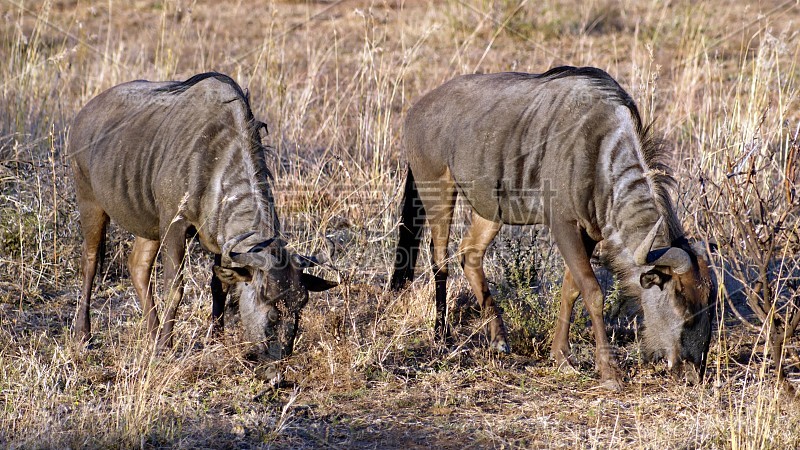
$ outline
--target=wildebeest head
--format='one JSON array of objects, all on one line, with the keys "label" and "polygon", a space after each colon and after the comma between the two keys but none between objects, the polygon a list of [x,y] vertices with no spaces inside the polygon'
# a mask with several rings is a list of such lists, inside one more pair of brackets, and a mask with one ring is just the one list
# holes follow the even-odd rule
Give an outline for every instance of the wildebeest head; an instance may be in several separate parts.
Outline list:
[{"label": "wildebeest head", "polygon": [[278,238],[265,239],[253,246],[247,251],[239,253],[233,251],[234,247],[255,233],[246,233],[228,241],[222,248],[222,264],[214,268],[215,274],[226,284],[242,283],[239,289],[239,308],[245,339],[253,344],[247,355],[252,360],[278,360],[291,355],[299,323],[301,310],[307,304],[309,291],[318,292],[332,288],[338,284],[303,272],[317,264],[316,258],[289,253],[284,241]]},{"label": "wildebeest head", "polygon": [[660,219],[638,248],[634,256],[638,266],[643,269],[639,277],[639,283],[643,289],[640,297],[644,316],[643,346],[647,357],[654,360],[664,358],[670,368],[678,375],[685,375],[689,382],[696,383],[703,377],[711,336],[711,306],[716,295],[716,282],[709,267],[709,261],[705,245],[699,242],[691,245],[684,239],[674,242],[671,247],[652,249],[653,240],[661,224]]}]

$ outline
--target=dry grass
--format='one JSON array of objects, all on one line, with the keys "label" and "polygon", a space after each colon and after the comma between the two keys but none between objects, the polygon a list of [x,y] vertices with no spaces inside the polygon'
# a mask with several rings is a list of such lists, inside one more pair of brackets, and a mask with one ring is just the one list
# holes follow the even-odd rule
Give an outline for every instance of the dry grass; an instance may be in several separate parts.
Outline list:
[{"label": "dry grass", "polygon": [[[515,355],[501,358],[487,353],[465,282],[457,270],[450,287],[457,345],[445,348],[432,344],[432,287],[427,274],[400,297],[385,290],[391,265],[403,164],[399,142],[403,114],[419,95],[457,74],[510,70],[540,72],[559,64],[598,66],[616,77],[674,147],[679,212],[691,234],[721,242],[731,235],[723,221],[709,222],[698,178],[721,185],[734,163],[755,154],[774,161],[759,179],[765,189],[783,189],[783,165],[800,118],[797,100],[800,11],[795,2],[706,2],[477,0],[437,2],[419,0],[236,2],[225,6],[185,1],[85,2],[0,0],[0,367],[0,446],[18,448],[135,447],[228,448],[375,447],[790,448],[800,443],[800,408],[777,389],[762,330],[742,327],[721,300],[707,383],[693,388],[668,378],[663,367],[640,363],[634,328],[623,319],[613,332],[629,382],[623,394],[596,390],[591,337],[581,316],[571,338],[581,367],[580,375],[560,375],[545,357],[562,262],[543,232],[506,226],[487,257],[487,272],[507,313]],[[335,241],[341,287],[313,298],[305,312],[295,356],[284,362],[282,382],[242,361],[235,322],[222,342],[207,341],[209,256],[196,250],[188,258],[187,289],[173,354],[154,355],[144,337],[138,305],[124,263],[130,241],[128,233],[112,228],[105,266],[96,285],[92,322],[100,345],[92,351],[75,347],[68,336],[78,291],[79,232],[63,142],[73,116],[86,101],[108,87],[132,79],[183,79],[205,70],[225,71],[250,90],[255,113],[269,124],[270,155],[280,216],[298,251],[313,252],[325,247],[324,235]],[[716,259],[723,295],[735,299],[735,282],[724,269],[741,260],[730,250]],[[797,248],[788,247],[781,282],[796,295]],[[612,309],[623,303],[612,294]]]}]

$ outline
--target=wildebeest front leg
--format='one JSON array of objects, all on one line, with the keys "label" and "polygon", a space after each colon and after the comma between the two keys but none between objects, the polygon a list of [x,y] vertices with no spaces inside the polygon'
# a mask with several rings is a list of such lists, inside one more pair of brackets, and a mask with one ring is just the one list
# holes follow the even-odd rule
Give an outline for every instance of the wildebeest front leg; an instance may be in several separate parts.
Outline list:
[{"label": "wildebeest front leg", "polygon": [[557,223],[550,226],[556,243],[572,275],[574,284],[579,288],[591,318],[596,344],[596,365],[601,377],[603,387],[613,390],[621,390],[621,379],[612,354],[603,318],[603,294],[592,269],[589,257],[586,252],[581,231],[575,223]]},{"label": "wildebeest front leg", "polygon": [[[570,360],[569,330],[571,323],[571,317],[576,299],[580,294],[580,287],[576,284],[568,265],[565,265],[563,282],[562,283],[560,309],[551,346],[551,357],[555,360],[560,370],[575,371],[575,368],[571,365]],[[596,244],[585,232],[581,232],[582,239],[587,257],[590,259]]]},{"label": "wildebeest front leg", "polygon": [[[227,293],[228,286],[222,282],[213,270],[210,285],[212,296],[211,331],[212,335],[216,337],[219,336],[224,328],[224,316]],[[221,266],[222,262],[221,255],[215,255],[215,266]]]},{"label": "wildebeest front leg", "polygon": [[460,251],[462,255],[462,266],[466,277],[476,297],[478,303],[481,308],[483,318],[488,321],[488,328],[490,335],[490,347],[495,350],[506,353],[510,351],[505,327],[499,310],[496,306],[489,290],[482,264],[486,249],[501,228],[502,224],[487,220],[473,212],[472,217],[472,223],[460,244]]},{"label": "wildebeest front leg", "polygon": [[167,306],[165,312],[162,329],[158,343],[158,349],[171,348],[176,314],[183,295],[183,264],[185,253],[185,239],[187,227],[180,221],[173,221],[166,233],[163,233],[162,263],[164,267],[165,287],[167,294]]},{"label": "wildebeest front leg", "polygon": [[129,256],[128,262],[131,279],[140,301],[144,317],[147,325],[147,329],[151,339],[155,340],[158,332],[159,325],[159,321],[153,297],[153,286],[151,282],[151,277],[153,265],[159,249],[160,242],[156,240],[151,240],[140,237],[136,237],[133,248]]},{"label": "wildebeest front leg", "polygon": [[561,291],[560,309],[555,328],[553,340],[551,346],[551,356],[555,361],[559,369],[564,370],[575,370],[570,361],[569,331],[574,304],[580,293],[578,286],[574,282],[572,275],[568,267],[565,267]]}]

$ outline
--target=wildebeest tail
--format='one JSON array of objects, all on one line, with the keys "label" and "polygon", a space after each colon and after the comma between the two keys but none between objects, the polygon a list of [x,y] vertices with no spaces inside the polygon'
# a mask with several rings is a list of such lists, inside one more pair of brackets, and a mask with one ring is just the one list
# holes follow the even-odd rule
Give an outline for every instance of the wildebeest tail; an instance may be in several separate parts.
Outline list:
[{"label": "wildebeest tail", "polygon": [[405,186],[398,243],[396,248],[395,265],[391,281],[391,289],[396,291],[401,289],[407,283],[413,279],[415,266],[418,255],[422,231],[422,225],[425,219],[425,210],[420,198],[418,190],[409,166]]}]

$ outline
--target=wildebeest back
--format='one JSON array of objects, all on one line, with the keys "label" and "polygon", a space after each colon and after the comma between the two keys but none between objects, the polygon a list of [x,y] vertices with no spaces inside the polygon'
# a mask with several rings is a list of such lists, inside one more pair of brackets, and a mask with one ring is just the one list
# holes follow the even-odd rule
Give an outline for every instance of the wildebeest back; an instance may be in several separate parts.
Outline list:
[{"label": "wildebeest back", "polygon": [[[426,95],[409,112],[405,133],[405,146],[410,163],[419,178],[435,178],[446,170],[451,170],[459,189],[478,214],[490,220],[512,224],[549,223],[551,213],[559,214],[563,220],[573,219],[579,221],[595,239],[600,239],[604,222],[610,219],[610,205],[605,203],[614,184],[612,167],[624,167],[630,164],[646,170],[645,162],[636,160],[636,152],[613,154],[617,161],[598,161],[603,139],[637,136],[636,128],[641,122],[630,98],[611,80],[582,77],[559,78],[550,74],[499,73],[458,77]],[[629,131],[619,126],[634,127]],[[636,186],[646,191],[648,186]]]},{"label": "wildebeest back", "polygon": [[[200,234],[204,247],[219,253],[214,237],[221,211],[214,214],[203,214],[218,209],[222,201],[219,185],[225,168],[237,161],[220,161],[220,158],[240,158],[240,152],[225,152],[230,144],[245,147],[246,142],[231,142],[251,137],[248,106],[240,89],[226,77],[207,77],[186,89],[172,90],[178,83],[135,81],[114,87],[91,100],[77,117],[71,130],[70,147],[77,187],[84,195],[101,191],[96,200],[116,223],[136,235],[154,240],[159,239],[159,227],[166,227],[179,211],[188,222],[194,223],[201,217],[205,217]],[[226,173],[224,177],[234,179],[248,174]],[[203,192],[202,196],[186,195]],[[210,233],[212,238],[204,238]]]}]

